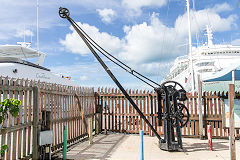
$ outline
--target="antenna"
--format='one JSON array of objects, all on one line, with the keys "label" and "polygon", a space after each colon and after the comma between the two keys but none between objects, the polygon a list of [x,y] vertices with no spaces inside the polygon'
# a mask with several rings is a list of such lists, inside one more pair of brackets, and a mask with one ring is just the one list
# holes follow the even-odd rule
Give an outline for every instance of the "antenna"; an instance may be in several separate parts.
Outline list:
[{"label": "antenna", "polygon": [[39,0],[37,0],[37,20],[36,24],[37,30],[37,51],[39,51]]},{"label": "antenna", "polygon": [[30,41],[31,39],[30,43],[32,44],[32,36],[33,38],[32,29],[31,32],[31,37]]},{"label": "antenna", "polygon": [[193,9],[195,12],[195,0],[193,0]]},{"label": "antenna", "polygon": [[26,28],[25,27],[25,23],[24,26],[24,43],[26,39],[25,38],[26,34],[25,36],[26,31],[25,33]]}]

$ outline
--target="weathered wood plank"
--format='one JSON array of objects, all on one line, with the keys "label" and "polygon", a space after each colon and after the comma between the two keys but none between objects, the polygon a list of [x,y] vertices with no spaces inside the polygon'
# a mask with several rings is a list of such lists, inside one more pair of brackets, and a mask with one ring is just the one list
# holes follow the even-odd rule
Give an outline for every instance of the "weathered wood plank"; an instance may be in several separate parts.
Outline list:
[{"label": "weathered wood plank", "polygon": [[[27,115],[28,101],[28,91],[26,90],[24,90],[24,102],[21,102],[24,104],[22,104],[24,108],[23,111],[24,112],[23,115],[23,120],[24,124],[28,123],[27,119]],[[27,144],[26,146],[27,142],[26,140],[27,138],[26,139],[27,133],[27,128],[24,128],[23,131],[23,152],[22,150],[23,154],[23,157],[26,157],[27,155],[26,150],[27,152]],[[27,86],[27,82],[26,79],[24,82],[24,86]]]},{"label": "weathered wood plank", "polygon": [[[7,135],[7,144],[8,148],[9,148],[13,147],[11,146],[12,132],[8,132]],[[8,117],[7,124],[7,126],[10,127],[13,125],[13,118],[10,114]],[[12,154],[12,150],[9,150],[7,153],[7,159],[11,159],[9,158],[13,156],[11,156]],[[9,94],[9,98],[13,98],[13,92],[14,94],[13,90],[9,90],[8,92]],[[13,79],[10,79],[8,85],[9,86],[13,86]]]},{"label": "weathered wood plank", "polygon": [[[3,89],[3,86],[8,86],[8,78],[7,77],[5,78],[1,78],[1,81],[0,82]],[[6,144],[6,133],[2,134],[1,146],[2,145]],[[2,90],[3,94],[2,100],[6,99],[8,94],[9,93],[5,90]],[[5,120],[3,124],[3,128],[4,126],[6,129],[7,125],[7,120]],[[5,155],[3,157],[5,160],[6,156],[6,152]]]},{"label": "weathered wood plank", "polygon": [[[28,123],[32,122],[32,99],[33,93],[32,95],[32,91],[33,90],[29,91],[28,106],[27,105],[28,115]],[[32,137],[31,131],[31,127],[28,127],[28,131],[27,142],[27,154],[28,156],[31,152],[31,148],[30,150],[31,146],[31,135]],[[28,85],[32,87],[33,86],[33,82],[31,80]]]},{"label": "weathered wood plank", "polygon": [[[126,128],[125,131],[127,133],[129,129],[128,120],[129,122],[129,118],[126,114],[125,119],[125,125],[126,123],[125,128]],[[128,103],[129,103],[127,99],[125,97],[125,113],[129,113],[129,107]],[[127,90],[126,91],[127,93]]]},{"label": "weathered wood plank", "polygon": [[[137,128],[135,124],[136,122],[136,116],[132,116],[132,130],[135,131],[135,126]],[[134,107],[131,108],[131,110],[132,108],[131,113],[135,114],[136,113]],[[136,97],[132,97],[133,100],[136,104]],[[135,90],[134,91],[133,89],[132,94],[135,94]],[[138,91],[139,90],[136,90],[136,94]]]},{"label": "weathered wood plank", "polygon": [[[188,122],[187,127],[187,135],[190,135],[190,123],[192,122]],[[190,99],[188,98],[187,102],[187,106],[186,106],[190,113],[190,102],[189,104]],[[191,113],[190,114],[191,116]]]},{"label": "weathered wood plank", "polygon": [[[118,120],[118,130],[120,130],[120,133],[122,131],[121,126],[121,116],[122,118],[121,113],[121,98],[119,97],[117,97],[118,103],[118,115],[119,113]],[[118,94],[120,94],[120,90],[118,90]]]},{"label": "weathered wood plank", "polygon": [[[140,121],[140,117],[138,113],[137,114],[135,110],[134,114],[138,115],[136,117],[136,122],[137,124],[136,126],[138,133],[140,129],[139,123]],[[136,96],[136,104],[139,108],[140,99],[139,101],[139,96]],[[138,89],[136,92],[136,95],[138,95]]]},{"label": "weathered wood plank", "polygon": [[[117,114],[114,114],[115,123],[114,121],[115,124],[114,125],[114,130],[118,130],[118,116],[116,116],[118,113],[118,101],[116,100],[118,100],[116,96],[114,98],[114,112]],[[114,93],[117,94],[117,90],[115,87]]]},{"label": "weathered wood plank", "polygon": [[[149,98],[149,91],[147,91],[148,96],[145,98],[147,99],[146,106],[147,104],[146,108],[146,112],[149,114],[150,114],[150,111],[149,102],[150,104],[149,100],[150,96]],[[150,134],[150,128],[148,125],[147,129],[149,136]],[[147,118],[150,123],[151,123],[151,121],[150,116],[147,117]]]},{"label": "weathered wood plank", "polygon": [[122,131],[123,133],[125,129],[124,126],[125,122],[124,113],[125,104],[123,103],[125,102],[124,97],[121,97],[122,102],[121,100],[121,102],[122,106],[121,104],[122,114],[121,112],[122,118],[122,122],[121,120],[122,126]]},{"label": "weathered wood plank", "polygon": [[[16,130],[14,132],[13,130],[13,135],[12,139],[13,139],[12,145],[13,143],[12,148],[12,159],[17,159],[17,152],[18,146],[18,142],[20,138],[18,135],[17,137],[17,135],[19,131],[20,130]],[[14,93],[13,98],[16,99],[21,100],[19,99],[18,90],[14,90],[13,95]],[[14,126],[18,124],[18,119],[20,118],[14,118],[13,116],[13,123],[12,125]],[[18,85],[19,87],[19,81],[17,78],[17,80],[13,82],[15,87],[17,88]]]}]

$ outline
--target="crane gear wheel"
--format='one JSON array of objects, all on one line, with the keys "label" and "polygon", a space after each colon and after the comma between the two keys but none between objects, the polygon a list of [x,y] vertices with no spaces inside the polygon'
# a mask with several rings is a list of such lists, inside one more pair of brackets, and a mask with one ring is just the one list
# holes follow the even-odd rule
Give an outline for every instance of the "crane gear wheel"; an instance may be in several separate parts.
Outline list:
[{"label": "crane gear wheel", "polygon": [[59,10],[59,15],[61,18],[65,18],[69,17],[70,13],[68,9],[66,8],[64,8],[60,7]]},{"label": "crane gear wheel", "polygon": [[174,95],[176,92],[177,94],[176,96],[178,100],[183,101],[187,100],[186,92],[181,84],[177,82],[173,81],[167,81],[163,83],[162,82],[162,86],[165,86],[167,89],[170,95]]},{"label": "crane gear wheel", "polygon": [[[186,106],[184,104],[180,103],[177,104],[177,109],[172,116],[173,124],[174,127],[178,126],[177,125],[177,119],[180,123],[180,128],[184,127],[188,123],[190,115],[188,110]],[[172,104],[171,109],[173,113],[173,107],[174,107]],[[186,120],[184,123],[184,119],[186,116]],[[183,113],[183,111],[185,108],[185,113]]]}]

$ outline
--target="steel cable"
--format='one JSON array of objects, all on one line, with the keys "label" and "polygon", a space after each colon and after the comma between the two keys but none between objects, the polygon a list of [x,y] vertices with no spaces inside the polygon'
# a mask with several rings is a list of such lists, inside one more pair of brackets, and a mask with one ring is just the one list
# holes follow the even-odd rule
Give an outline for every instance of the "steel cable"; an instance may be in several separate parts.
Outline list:
[{"label": "steel cable", "polygon": [[[157,83],[136,71],[132,69],[128,66],[112,55],[104,49],[93,40],[79,25],[69,17],[68,18],[69,20],[76,25],[78,29],[82,32],[85,39],[97,50],[108,59],[112,62],[117,65],[123,69],[127,72],[131,74],[143,82],[154,88],[157,88],[155,87],[141,78],[139,77],[140,76],[151,82],[151,83],[155,83],[154,84],[159,86],[160,88],[161,86],[161,85]],[[139,74],[137,75],[140,75],[138,76],[133,73]],[[113,59],[109,58],[112,57]],[[115,59],[116,61],[112,60]],[[115,62],[118,61],[119,63]],[[106,53],[103,53],[104,52]],[[121,64],[123,65],[120,65]],[[125,67],[127,68],[124,68]]]}]

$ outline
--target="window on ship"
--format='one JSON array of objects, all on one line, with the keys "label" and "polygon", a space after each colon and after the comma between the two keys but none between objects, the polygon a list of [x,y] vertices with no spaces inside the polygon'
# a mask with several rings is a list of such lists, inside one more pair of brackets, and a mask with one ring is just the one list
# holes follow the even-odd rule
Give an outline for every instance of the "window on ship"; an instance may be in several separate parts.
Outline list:
[{"label": "window on ship", "polygon": [[214,62],[202,62],[195,65],[199,67],[204,66],[213,66],[214,64]]},{"label": "window on ship", "polygon": [[203,69],[199,70],[200,73],[207,72],[212,72],[212,69]]}]

